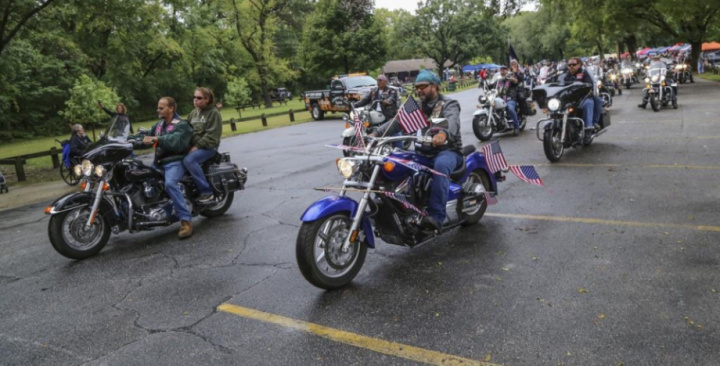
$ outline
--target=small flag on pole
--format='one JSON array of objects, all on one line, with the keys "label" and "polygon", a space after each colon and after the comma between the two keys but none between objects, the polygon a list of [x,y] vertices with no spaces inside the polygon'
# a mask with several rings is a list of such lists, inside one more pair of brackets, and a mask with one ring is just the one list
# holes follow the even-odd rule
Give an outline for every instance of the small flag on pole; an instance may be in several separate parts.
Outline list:
[{"label": "small flag on pole", "polygon": [[429,124],[418,104],[412,96],[411,96],[404,104],[400,110],[396,118],[397,118],[404,132],[407,134],[415,132],[420,129],[429,126]]},{"label": "small flag on pole", "polygon": [[401,194],[397,194],[393,192],[387,192],[385,191],[381,193],[390,198],[398,201],[401,202],[404,207],[412,210],[418,213],[423,216],[427,216],[427,213],[421,210],[409,202],[405,196]]},{"label": "small flag on pole", "polygon": [[363,135],[363,127],[362,123],[359,118],[359,113],[355,110],[354,117],[354,129],[356,140],[356,146],[360,147],[365,148],[365,145]]},{"label": "small flag on pole", "polygon": [[514,165],[509,167],[512,172],[520,179],[528,183],[544,187],[544,184],[533,166],[527,165],[518,166],[520,165]]},{"label": "small flag on pole", "polygon": [[495,173],[502,170],[506,170],[508,166],[499,144],[497,140],[493,140],[490,144],[483,146],[482,151],[485,157],[486,162],[488,167],[492,173]]},{"label": "small flag on pole", "polygon": [[485,199],[488,205],[494,205],[498,203],[498,201],[495,194],[490,192],[483,192]]}]

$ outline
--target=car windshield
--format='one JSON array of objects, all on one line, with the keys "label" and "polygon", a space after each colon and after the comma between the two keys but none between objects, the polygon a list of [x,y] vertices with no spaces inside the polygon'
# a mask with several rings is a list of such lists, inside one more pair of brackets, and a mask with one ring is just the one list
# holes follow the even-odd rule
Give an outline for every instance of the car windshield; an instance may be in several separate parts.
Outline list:
[{"label": "car windshield", "polygon": [[343,79],[344,83],[348,89],[362,87],[373,87],[377,86],[376,80],[369,76],[359,76],[355,77],[348,77]]}]

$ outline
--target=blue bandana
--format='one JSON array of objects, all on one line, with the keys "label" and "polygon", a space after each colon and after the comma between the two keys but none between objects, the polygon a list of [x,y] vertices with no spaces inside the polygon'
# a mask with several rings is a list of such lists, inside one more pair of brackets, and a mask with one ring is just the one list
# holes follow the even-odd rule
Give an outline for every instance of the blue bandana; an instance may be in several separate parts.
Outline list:
[{"label": "blue bandana", "polygon": [[432,71],[425,69],[420,71],[416,78],[415,83],[419,83],[426,82],[433,84],[440,85],[441,81],[438,76],[433,73]]}]

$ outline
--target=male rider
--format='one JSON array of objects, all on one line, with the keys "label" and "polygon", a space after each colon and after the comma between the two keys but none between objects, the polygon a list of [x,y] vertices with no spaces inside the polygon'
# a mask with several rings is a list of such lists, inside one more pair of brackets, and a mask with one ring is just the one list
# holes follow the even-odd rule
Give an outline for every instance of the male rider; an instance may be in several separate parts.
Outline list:
[{"label": "male rider", "polygon": [[375,101],[380,101],[376,107],[377,111],[382,112],[385,118],[385,121],[387,121],[395,116],[397,112],[398,100],[398,95],[395,89],[388,87],[388,79],[384,74],[377,77],[378,88],[374,89],[362,99],[354,104],[354,107],[361,107],[369,104]]},{"label": "male rider", "polygon": [[[502,65],[500,69],[501,75],[502,76],[498,81],[495,87],[498,92],[498,96],[507,102],[507,109],[513,122],[513,135],[516,136],[519,134],[519,121],[517,113],[518,84],[523,77],[516,72],[510,73],[509,74],[506,66]],[[516,66],[513,70],[517,70]]]},{"label": "male rider", "polygon": [[[666,74],[666,83],[670,84],[672,83],[671,74],[667,72],[667,65],[661,60],[660,55],[654,55],[651,60],[650,65],[648,72],[654,69],[660,69],[665,70]],[[641,103],[637,106],[641,108],[646,108],[647,103],[649,98],[647,93],[646,92]],[[675,92],[673,89],[673,93]]]},{"label": "male rider", "polygon": [[183,158],[189,149],[194,130],[190,123],[180,117],[177,113],[177,103],[172,97],[163,97],[158,101],[157,112],[161,119],[152,129],[149,134],[143,138],[142,144],[155,146],[155,156],[152,166],[164,173],[165,183],[165,189],[170,197],[176,215],[180,220],[180,229],[177,236],[182,239],[192,236],[192,217],[178,183],[183,177],[185,173]]},{"label": "male rider", "polygon": [[[425,228],[438,231],[446,218],[446,206],[450,181],[449,175],[464,162],[461,153],[462,144],[460,130],[460,106],[457,101],[439,94],[440,79],[435,74],[428,70],[422,70],[418,75],[415,82],[415,90],[421,102],[420,106],[426,118],[446,118],[448,122],[447,129],[434,126],[425,127],[420,132],[424,134],[432,135],[432,146],[428,147],[416,145],[416,152],[429,157],[434,169],[446,176],[434,174],[432,180],[428,205],[428,215],[423,218],[421,225]],[[401,131],[401,126],[393,120],[379,127],[375,135],[381,136],[385,134],[391,135]]]},{"label": "male rider", "polygon": [[[583,118],[585,125],[585,141],[589,142],[594,128],[594,124],[598,124],[602,109],[602,100],[593,96],[592,91],[582,104],[583,114]],[[594,86],[593,80],[587,71],[582,66],[582,60],[578,57],[573,57],[567,62],[568,72],[560,77],[565,83],[571,83],[576,81],[589,84]],[[594,119],[596,115],[598,119]]]}]

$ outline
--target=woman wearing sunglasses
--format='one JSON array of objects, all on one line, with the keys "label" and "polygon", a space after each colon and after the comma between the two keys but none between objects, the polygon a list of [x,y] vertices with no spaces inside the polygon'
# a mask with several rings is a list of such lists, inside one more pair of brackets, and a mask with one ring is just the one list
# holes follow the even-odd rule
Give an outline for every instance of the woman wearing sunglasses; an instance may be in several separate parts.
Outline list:
[{"label": "woman wearing sunglasses", "polygon": [[191,175],[200,193],[200,197],[195,201],[199,204],[211,204],[214,198],[213,191],[209,185],[202,170],[201,164],[215,155],[219,146],[222,132],[222,118],[216,105],[213,92],[209,88],[199,87],[194,90],[193,102],[195,109],[188,116],[188,120],[194,128],[194,133],[192,137],[190,150],[183,160],[184,166]]}]

